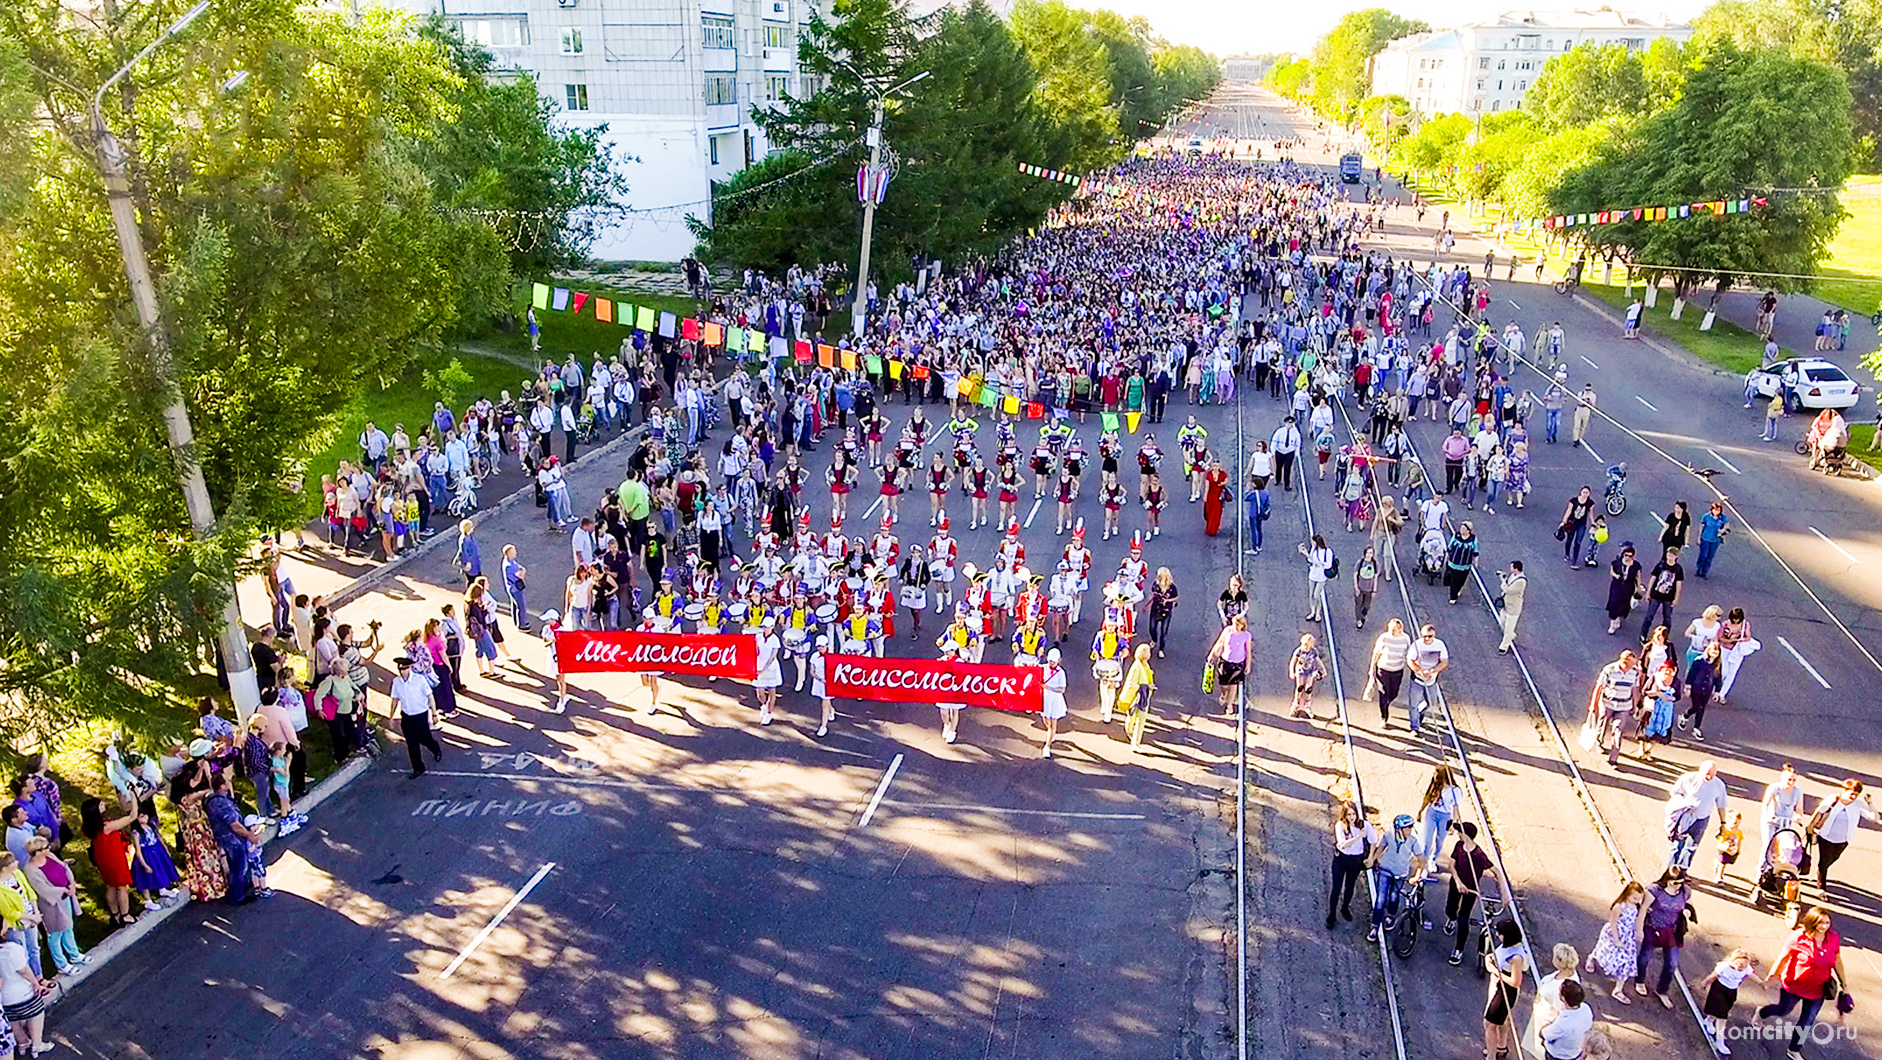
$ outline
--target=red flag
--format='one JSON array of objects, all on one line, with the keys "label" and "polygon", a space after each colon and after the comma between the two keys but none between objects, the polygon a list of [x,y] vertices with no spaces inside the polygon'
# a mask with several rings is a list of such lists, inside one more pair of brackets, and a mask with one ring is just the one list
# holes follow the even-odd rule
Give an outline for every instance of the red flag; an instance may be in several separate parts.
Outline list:
[{"label": "red flag", "polygon": [[1026,415],[1028,419],[1038,419],[1043,418],[1043,408],[1042,404],[1035,402],[1029,402],[1026,407]]},{"label": "red flag", "polygon": [[832,698],[893,702],[981,706],[1012,711],[1035,712],[1043,709],[1044,668],[901,658],[878,658],[871,656],[825,654],[826,686]]},{"label": "red flag", "polygon": [[752,636],[572,631],[563,630],[556,635],[557,664],[563,673],[638,671],[710,676],[727,676],[741,680],[753,680],[757,675],[757,642]]},{"label": "red flag", "polygon": [[692,318],[683,318],[682,323],[682,339],[697,341],[701,333],[699,320]]},{"label": "red flag", "polygon": [[584,306],[589,298],[588,294],[580,292],[575,292],[573,296],[572,311],[578,314],[583,310]]},{"label": "red flag", "polygon": [[809,363],[812,359],[812,344],[805,340],[796,340],[793,344],[793,351],[794,359],[799,363]]}]

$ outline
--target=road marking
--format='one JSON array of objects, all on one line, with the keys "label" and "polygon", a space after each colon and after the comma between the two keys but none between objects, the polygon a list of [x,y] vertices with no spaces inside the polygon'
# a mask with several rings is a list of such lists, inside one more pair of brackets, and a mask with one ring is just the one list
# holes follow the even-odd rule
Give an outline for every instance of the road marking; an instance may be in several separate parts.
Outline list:
[{"label": "road marking", "polygon": [[1777,639],[1821,686],[1826,690],[1832,687],[1821,675],[1799,652],[1786,638],[1780,635]]},{"label": "road marking", "polygon": [[1580,359],[1590,367],[1598,370],[1600,366],[1585,356],[1580,356]]},{"label": "road marking", "polygon": [[1043,502],[1043,497],[1038,497],[1035,501],[1024,524],[1025,528],[1030,528]]},{"label": "road marking", "polygon": [[1843,555],[1853,564],[1859,564],[1861,561],[1842,546],[1825,535],[1814,526],[1809,526],[1808,529],[1826,543]]},{"label": "road marking", "polygon": [[475,950],[484,943],[493,932],[507,917],[548,874],[555,867],[555,863],[549,862],[541,866],[531,878],[438,976],[438,980],[449,979]]},{"label": "road marking", "polygon": [[1724,466],[1728,470],[1735,474],[1743,474],[1738,468],[1714,449],[1708,447],[1706,451]]},{"label": "road marking", "polygon": [[1054,817],[1088,820],[1147,820],[1146,814],[1084,812],[1026,809],[983,805],[940,803],[894,800],[887,800],[883,805],[907,809],[924,809],[990,813],[1008,815]]},{"label": "road marking", "polygon": [[863,514],[863,520],[866,522],[877,508],[883,501],[883,496],[879,494],[876,498]]},{"label": "road marking", "polygon": [[880,781],[857,827],[865,828],[873,817],[905,756],[899,752],[892,760]]},{"label": "road marking", "polygon": [[1517,309],[1521,309],[1520,305],[1513,300],[1509,299],[1505,300],[1513,307]]},{"label": "road marking", "polygon": [[1657,407],[1642,397],[1636,394],[1635,399],[1652,411],[1659,411]]},{"label": "road marking", "polygon": [[1605,464],[1606,462],[1594,448],[1593,446],[1584,439],[1581,444],[1585,448],[1594,456],[1599,463]]}]

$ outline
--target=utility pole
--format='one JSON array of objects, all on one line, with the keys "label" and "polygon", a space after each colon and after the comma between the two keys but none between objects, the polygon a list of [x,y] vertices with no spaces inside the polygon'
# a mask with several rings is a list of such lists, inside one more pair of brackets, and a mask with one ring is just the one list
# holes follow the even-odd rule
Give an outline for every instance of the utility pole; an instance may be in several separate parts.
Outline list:
[{"label": "utility pole", "polygon": [[[172,459],[193,531],[201,538],[214,531],[216,518],[198,457],[186,402],[177,381],[169,337],[161,319],[160,309],[135,213],[124,148],[105,123],[101,104],[106,93],[141,61],[180,32],[209,8],[209,0],[201,0],[97,89],[91,104],[90,117],[98,160],[135,310],[149,351],[153,373],[167,392],[163,418]],[[259,692],[233,583],[228,585],[222,611],[218,641],[232,696],[240,718],[245,720],[259,704]]]},{"label": "utility pole", "polygon": [[[882,130],[886,97],[929,77],[931,71],[924,71],[874,96],[872,123],[866,134],[866,142],[870,150],[864,190],[864,210],[859,264],[852,305],[852,336],[859,336],[864,332],[867,321],[867,297],[874,218],[877,204],[872,185],[882,159]],[[854,68],[850,67],[866,90],[868,84]]]}]

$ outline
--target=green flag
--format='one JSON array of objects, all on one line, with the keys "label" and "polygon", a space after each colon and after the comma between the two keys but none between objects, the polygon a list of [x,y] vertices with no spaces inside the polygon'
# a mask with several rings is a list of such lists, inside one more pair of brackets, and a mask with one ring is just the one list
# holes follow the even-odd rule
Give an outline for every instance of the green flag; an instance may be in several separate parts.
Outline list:
[{"label": "green flag", "polygon": [[540,283],[532,283],[534,308],[544,310],[548,309],[551,290],[550,286]]},{"label": "green flag", "polygon": [[867,373],[874,375],[882,373],[882,362],[879,356],[873,353],[867,355],[865,365]]},{"label": "green flag", "polygon": [[1101,413],[1101,428],[1105,431],[1115,432],[1119,426],[1118,418],[1117,414],[1110,412]]},{"label": "green flag", "polygon": [[645,306],[637,307],[635,326],[637,330],[650,333],[654,331],[656,326],[656,314],[653,308]]}]

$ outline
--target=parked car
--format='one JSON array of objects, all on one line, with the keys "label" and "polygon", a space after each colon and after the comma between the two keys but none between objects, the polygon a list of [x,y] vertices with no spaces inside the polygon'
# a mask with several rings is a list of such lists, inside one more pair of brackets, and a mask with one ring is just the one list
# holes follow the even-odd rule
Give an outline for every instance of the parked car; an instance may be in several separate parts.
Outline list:
[{"label": "parked car", "polygon": [[1859,401],[1860,385],[1832,361],[1817,357],[1801,357],[1780,361],[1751,371],[1746,377],[1749,391],[1768,399],[1782,392],[1786,409],[1794,412],[1827,408],[1848,409]]}]

